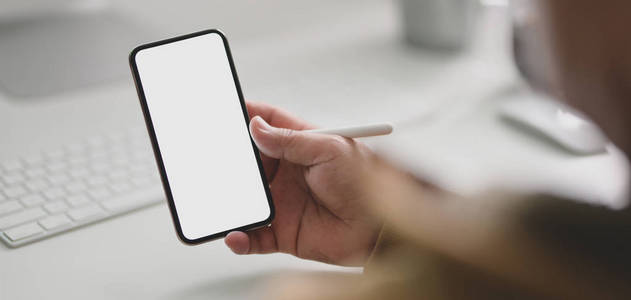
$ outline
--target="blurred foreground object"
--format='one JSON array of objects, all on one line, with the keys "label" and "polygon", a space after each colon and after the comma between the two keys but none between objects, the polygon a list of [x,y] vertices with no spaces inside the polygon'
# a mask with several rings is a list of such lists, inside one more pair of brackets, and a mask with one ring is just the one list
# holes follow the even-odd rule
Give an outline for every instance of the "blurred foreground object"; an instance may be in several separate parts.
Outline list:
[{"label": "blurred foreground object", "polygon": [[[608,143],[607,139],[593,122],[581,113],[559,102],[542,95],[541,99],[532,99],[516,101],[511,101],[502,105],[501,112],[502,117],[534,136],[545,137],[551,141],[569,151],[579,155],[590,155],[603,153]],[[520,74],[535,92],[548,94],[559,100],[563,100],[563,96],[558,83],[558,76],[544,22],[536,1],[528,0],[512,0],[510,4],[513,23],[513,51],[515,64]]]},{"label": "blurred foreground object", "polygon": [[510,10],[513,23],[513,52],[515,64],[521,75],[533,89],[558,96],[558,85],[556,82],[557,76],[554,66],[554,62],[551,49],[546,34],[545,29],[540,10],[538,10],[536,1],[528,0],[512,0],[510,3]]},{"label": "blurred foreground object", "polygon": [[542,136],[569,151],[577,155],[595,155],[605,153],[609,143],[607,139],[598,127],[591,121],[583,117],[581,113],[568,106],[553,100],[542,97],[541,98],[523,99],[510,99],[501,105],[500,114],[503,119],[520,129],[524,129],[534,136]]},{"label": "blurred foreground object", "polygon": [[545,33],[553,50],[552,56],[555,62],[553,70],[558,82],[560,98],[584,113],[598,124],[613,142],[627,154],[631,153],[631,118],[627,115],[631,108],[631,36],[628,31],[631,26],[631,1],[617,0],[600,1],[580,0],[559,0],[551,1],[539,0],[535,2],[540,8],[542,19],[547,29]]},{"label": "blurred foreground object", "polygon": [[[578,202],[574,200],[540,194],[520,195],[497,192],[483,194],[473,197],[461,197],[428,187],[419,180],[383,165],[365,174],[366,201],[372,204],[373,212],[383,218],[385,225],[363,276],[332,275],[286,281],[279,293],[285,299],[604,299],[631,299],[631,210],[628,206],[612,208]],[[549,91],[593,119],[626,155],[631,154],[631,120],[628,116],[631,96],[631,37],[627,32],[631,24],[631,1],[551,0],[531,1],[543,8],[539,25],[544,25],[542,42],[551,37],[551,62],[541,78],[534,69],[530,74],[539,79],[548,77],[537,87]],[[542,162],[524,160],[524,165]],[[532,59],[525,59],[527,68],[531,66]]]},{"label": "blurred foreground object", "polygon": [[472,198],[463,198],[434,189],[409,176],[384,165],[365,177],[366,194],[374,212],[384,218],[386,223],[372,256],[362,275],[328,273],[285,278],[275,283],[270,292],[271,299],[627,299],[631,294],[631,260],[627,254],[631,252],[631,241],[628,237],[631,229],[631,213],[628,209],[619,211],[542,195],[527,196],[495,192]]}]

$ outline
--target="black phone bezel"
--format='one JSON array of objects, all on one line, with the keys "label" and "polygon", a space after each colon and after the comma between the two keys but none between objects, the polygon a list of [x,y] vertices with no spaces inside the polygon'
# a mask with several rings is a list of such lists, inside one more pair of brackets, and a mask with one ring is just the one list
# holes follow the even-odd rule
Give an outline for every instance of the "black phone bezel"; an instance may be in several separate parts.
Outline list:
[{"label": "black phone bezel", "polygon": [[180,241],[188,245],[195,245],[220,238],[225,237],[229,232],[236,231],[245,231],[268,225],[274,219],[275,213],[275,209],[268,183],[258,149],[255,144],[250,134],[250,139],[257,162],[270,210],[268,218],[262,221],[242,226],[194,239],[189,239],[184,235],[182,230],[166,172],[150,114],[135,59],[137,54],[143,50],[176,42],[209,34],[216,34],[220,36],[223,42],[236,88],[246,124],[246,128],[249,128],[249,117],[241,88],[227,39],[223,33],[217,29],[209,29],[140,45],[133,49],[129,56],[129,62],[144,117],[145,122],[149,135],[165,193],[176,233]]}]

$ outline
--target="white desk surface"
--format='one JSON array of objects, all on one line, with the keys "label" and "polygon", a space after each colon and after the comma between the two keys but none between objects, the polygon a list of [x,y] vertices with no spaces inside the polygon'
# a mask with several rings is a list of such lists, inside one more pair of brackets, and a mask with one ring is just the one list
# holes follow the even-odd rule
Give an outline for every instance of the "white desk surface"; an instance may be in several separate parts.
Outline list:
[{"label": "white desk surface", "polygon": [[[245,96],[284,107],[317,124],[331,126],[388,120],[401,123],[393,136],[370,140],[371,144],[390,157],[405,161],[405,167],[431,174],[437,182],[461,191],[474,191],[500,182],[497,178],[509,178],[512,183],[526,178],[526,188],[537,188],[542,183],[554,182],[566,187],[584,186],[595,197],[615,198],[623,190],[627,175],[623,157],[617,154],[578,158],[515,130],[498,121],[494,113],[497,103],[506,97],[520,97],[522,90],[510,62],[507,17],[500,9],[486,10],[481,23],[481,31],[471,51],[463,54],[442,54],[418,50],[401,44],[395,2],[386,0],[318,1],[118,1],[113,1],[114,7],[155,28],[165,37],[212,27],[221,28],[228,35]],[[193,247],[183,246],[176,240],[165,205],[159,205],[16,249],[9,249],[0,244],[0,299],[233,299],[256,298],[267,279],[286,270],[349,270],[281,255],[235,256],[219,241]],[[72,92],[48,100],[21,102],[0,98],[0,135],[3,140],[0,152],[0,160],[20,153],[63,144],[99,131],[143,124],[131,78],[119,84]]]}]

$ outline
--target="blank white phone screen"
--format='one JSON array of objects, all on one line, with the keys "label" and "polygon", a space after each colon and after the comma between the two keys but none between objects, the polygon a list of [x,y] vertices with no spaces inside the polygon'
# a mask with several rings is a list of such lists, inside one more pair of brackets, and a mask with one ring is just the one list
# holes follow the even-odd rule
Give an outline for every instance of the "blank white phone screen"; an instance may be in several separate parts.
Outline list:
[{"label": "blank white phone screen", "polygon": [[185,238],[192,240],[239,227],[265,221],[270,215],[270,209],[239,99],[223,40],[217,32],[203,35],[141,50],[135,54],[135,61],[156,136],[182,232]]}]

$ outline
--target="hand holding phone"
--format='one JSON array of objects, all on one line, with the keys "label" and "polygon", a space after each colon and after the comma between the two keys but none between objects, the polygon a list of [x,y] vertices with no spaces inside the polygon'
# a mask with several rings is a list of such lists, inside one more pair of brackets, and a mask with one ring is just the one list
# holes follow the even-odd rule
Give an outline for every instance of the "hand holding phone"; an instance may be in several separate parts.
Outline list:
[{"label": "hand holding phone", "polygon": [[274,200],[276,214],[271,226],[251,230],[247,232],[231,232],[224,241],[236,254],[255,254],[279,252],[288,253],[302,258],[343,265],[362,265],[371,252],[381,227],[381,223],[372,210],[367,193],[379,187],[367,188],[366,176],[372,174],[376,176],[384,174],[384,169],[369,149],[359,141],[335,135],[313,132],[311,125],[283,110],[264,103],[247,103],[251,118],[250,131],[260,151]]},{"label": "hand holding phone", "polygon": [[[362,264],[371,251],[380,228],[380,222],[367,212],[361,179],[366,172],[372,172],[373,156],[369,149],[360,142],[339,136],[306,131],[314,127],[284,111],[263,103],[244,103],[225,38],[218,31],[210,30],[141,46],[132,52],[130,59],[140,99],[178,237],[185,243],[193,244],[221,237],[232,231],[225,241],[237,254],[283,252],[304,258],[339,264],[354,265]],[[253,116],[250,131],[263,153],[259,156],[257,149],[251,142],[247,126],[249,118]],[[274,196],[274,207],[270,194]]]}]

